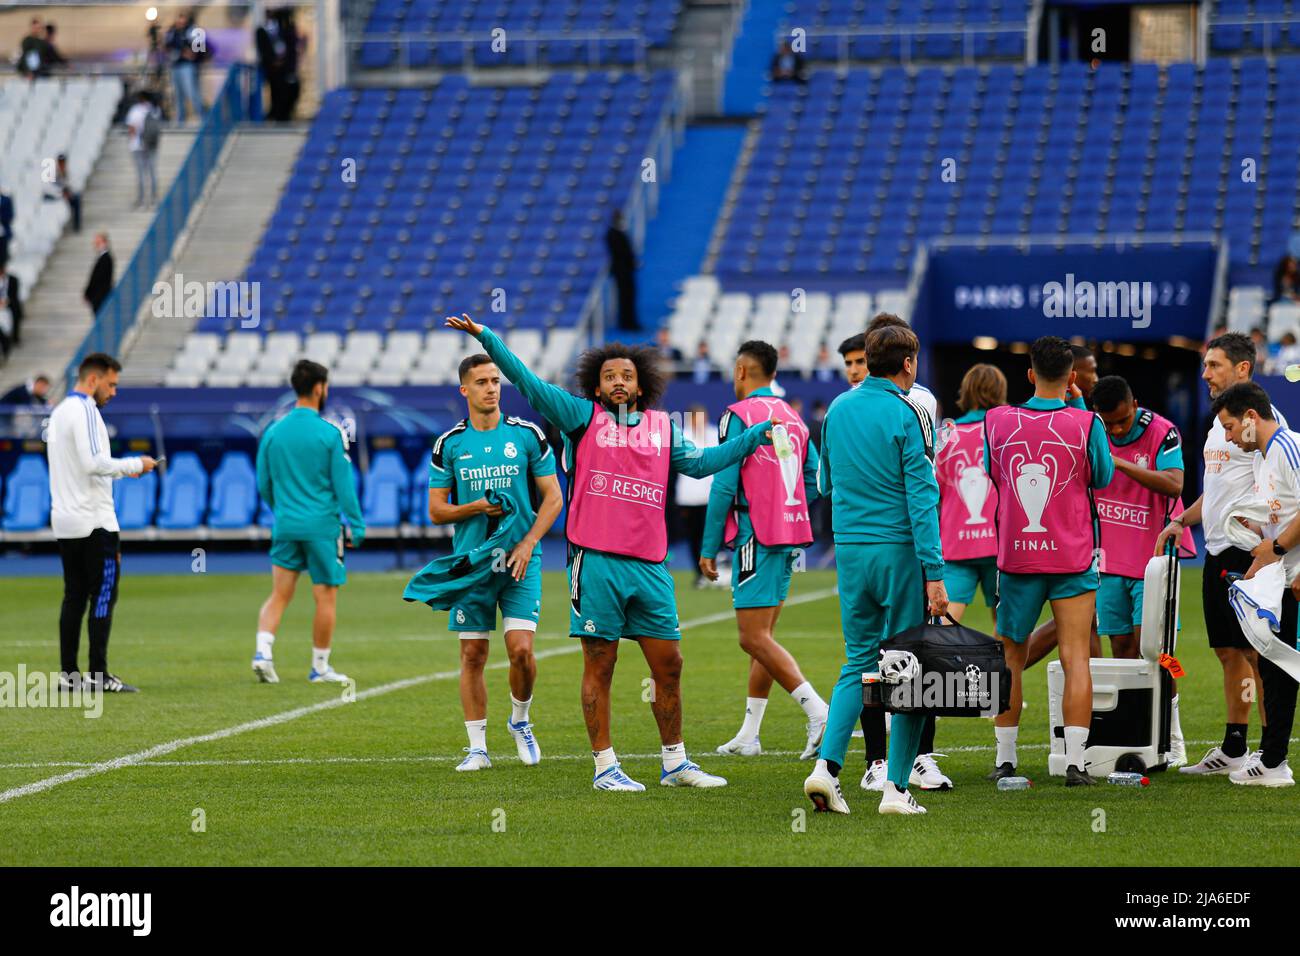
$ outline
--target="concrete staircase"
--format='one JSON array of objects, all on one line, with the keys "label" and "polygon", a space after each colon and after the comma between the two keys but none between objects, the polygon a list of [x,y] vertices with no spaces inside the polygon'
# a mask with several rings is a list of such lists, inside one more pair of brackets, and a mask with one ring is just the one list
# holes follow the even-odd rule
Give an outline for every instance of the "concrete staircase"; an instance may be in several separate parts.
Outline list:
[{"label": "concrete staircase", "polygon": [[[725,78],[731,63],[731,52],[744,5],[740,0],[688,0],[680,14],[672,37],[669,62],[663,63],[652,60],[650,66],[670,66],[692,70],[692,116],[716,116],[721,114]],[[753,0],[762,3],[777,0]]]},{"label": "concrete staircase", "polygon": [[[306,125],[276,127],[244,126],[230,135],[220,161],[173,249],[173,256],[158,279],[171,285],[178,273],[185,283],[225,281],[240,279],[275,209],[307,135]],[[146,303],[123,347],[123,384],[160,384],[174,357],[197,320],[183,317],[156,318]]]},{"label": "concrete staircase", "polygon": [[[136,191],[135,170],[124,129],[110,131],[102,152],[83,192],[83,227],[80,235],[67,228],[48,260],[33,290],[27,290],[21,347],[13,351],[8,362],[0,368],[0,393],[36,374],[45,373],[61,385],[63,371],[93,323],[91,310],[81,297],[94,262],[93,236],[100,231],[107,231],[118,277],[123,272],[154,216],[154,209],[134,207]],[[159,198],[164,195],[192,146],[193,130],[164,128],[160,142],[157,163]]]}]

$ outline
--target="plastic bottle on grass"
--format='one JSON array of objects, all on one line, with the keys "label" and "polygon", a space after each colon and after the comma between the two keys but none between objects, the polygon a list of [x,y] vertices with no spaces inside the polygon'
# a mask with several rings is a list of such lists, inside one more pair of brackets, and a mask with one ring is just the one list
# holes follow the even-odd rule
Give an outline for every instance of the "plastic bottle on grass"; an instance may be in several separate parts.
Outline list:
[{"label": "plastic bottle on grass", "polygon": [[1032,781],[1026,777],[1020,776],[1012,776],[999,779],[996,784],[998,791],[1026,790],[1032,788]]},{"label": "plastic bottle on grass", "polygon": [[1150,782],[1149,778],[1142,774],[1130,772],[1113,772],[1106,777],[1106,782],[1113,785],[1139,788],[1148,786]]}]

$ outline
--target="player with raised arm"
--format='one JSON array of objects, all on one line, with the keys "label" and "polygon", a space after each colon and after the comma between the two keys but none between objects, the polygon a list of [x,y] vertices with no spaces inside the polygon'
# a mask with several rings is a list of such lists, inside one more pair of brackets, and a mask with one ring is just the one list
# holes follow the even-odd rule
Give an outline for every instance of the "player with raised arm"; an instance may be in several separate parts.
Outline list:
[{"label": "player with raised arm", "polygon": [[784,421],[791,447],[786,458],[780,457],[781,448],[766,446],[714,476],[707,510],[699,568],[711,581],[718,578],[716,554],[724,542],[736,549],[731,584],[741,647],[751,658],[744,720],[737,736],[717,749],[719,753],[749,756],[761,753],[760,729],[772,684],[778,681],[807,715],[807,740],[801,759],[813,757],[824,733],[827,705],[803,675],[793,656],[774,639],[774,630],[787,595],[798,551],[814,540],[807,505],[816,498],[817,450],[811,445],[809,430],[797,413],[772,391],[779,355],[771,344],[755,340],[740,345],[733,371],[733,383],[737,401],[727,408],[718,430],[722,442],[737,439],[751,424],[774,417]]},{"label": "player with raised arm", "polygon": [[1096,782],[1085,770],[1084,751],[1091,723],[1092,705],[1089,640],[1098,583],[1098,537],[1091,491],[1109,485],[1114,469],[1103,425],[1093,413],[1067,405],[1066,395],[1076,376],[1070,344],[1055,336],[1043,336],[1031,345],[1029,378],[1036,392],[1025,404],[993,408],[985,414],[985,466],[997,492],[998,559],[998,595],[997,636],[1003,643],[1011,679],[1010,708],[994,718],[997,748],[992,779],[1012,776],[1018,763],[1016,747],[1021,710],[1025,644],[1046,602],[1056,622],[1065,686],[1063,706],[1067,786],[1090,785]]},{"label": "player with raised arm", "polygon": [[[503,508],[487,500],[487,490],[512,497],[514,504],[510,551],[501,572],[491,576],[489,585],[461,598],[449,612],[449,629],[460,634],[460,693],[470,746],[457,771],[474,771],[491,767],[486,744],[487,691],[483,673],[499,606],[509,664],[511,715],[506,725],[524,765],[536,765],[542,756],[529,717],[536,674],[533,641],[539,618],[541,594],[541,540],[557,519],[563,504],[552,451],[541,428],[529,420],[503,415],[500,408],[501,372],[485,353],[466,357],[459,366],[460,391],[467,401],[468,415],[436,440],[431,457],[429,487],[429,515],[434,524],[454,524],[453,554],[470,554],[491,536]],[[531,487],[540,492],[541,502],[534,512]]]},{"label": "player with raised arm", "polygon": [[[273,646],[282,616],[293,597],[299,575],[304,570],[311,575],[314,606],[312,665],[307,678],[314,683],[347,683],[348,677],[334,670],[329,661],[336,616],[338,589],[346,582],[345,547],[360,547],[367,530],[359,506],[344,432],[321,416],[328,394],[328,373],[324,366],[305,359],[298,362],[291,373],[291,384],[298,398],[294,409],[266,430],[259,445],[256,466],[259,493],[274,515],[270,556],[272,567],[272,592],[260,609],[252,669],[263,683],[279,683],[273,660]],[[346,518],[351,540],[338,520],[340,513]]]},{"label": "player with raised arm", "polygon": [[741,460],[770,439],[767,434],[775,422],[757,422],[735,440],[702,450],[684,439],[679,425],[655,407],[666,385],[655,350],[613,343],[585,351],[579,359],[576,375],[582,398],[538,378],[490,331],[466,315],[446,318],[447,326],[473,335],[505,376],[563,436],[569,507],[566,530],[569,543],[570,634],[583,642],[582,705],[595,763],[594,789],[639,792],[645,788],[622,771],[611,743],[610,691],[620,638],[637,641],[653,678],[651,706],[661,736],[661,786],[725,787],[726,779],[707,773],[689,759],[682,740],[680,632],[673,583],[667,564],[666,489],[673,470],[696,478],[715,473]]}]

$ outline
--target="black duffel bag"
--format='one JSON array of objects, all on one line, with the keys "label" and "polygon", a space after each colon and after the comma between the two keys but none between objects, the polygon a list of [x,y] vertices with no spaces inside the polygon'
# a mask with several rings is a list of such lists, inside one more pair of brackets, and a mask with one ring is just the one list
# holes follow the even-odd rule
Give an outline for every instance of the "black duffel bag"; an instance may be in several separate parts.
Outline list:
[{"label": "black duffel bag", "polygon": [[864,674],[863,700],[866,706],[881,706],[893,713],[930,713],[941,716],[991,716],[1009,709],[1011,681],[1001,642],[955,621],[947,615],[948,624],[940,624],[936,618],[895,635],[881,644],[881,653],[891,650],[912,652],[920,663],[920,674],[902,683],[868,682]]}]

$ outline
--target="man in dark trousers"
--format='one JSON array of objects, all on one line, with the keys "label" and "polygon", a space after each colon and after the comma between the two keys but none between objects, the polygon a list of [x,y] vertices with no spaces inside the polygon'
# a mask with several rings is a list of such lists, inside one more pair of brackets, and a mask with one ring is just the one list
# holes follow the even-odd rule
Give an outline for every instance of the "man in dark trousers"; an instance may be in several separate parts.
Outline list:
[{"label": "man in dark trousers", "polygon": [[97,315],[98,311],[113,289],[114,277],[114,263],[109,247],[109,241],[106,233],[100,232],[95,235],[94,244],[96,259],[82,297],[92,309],[92,315]]},{"label": "man in dark trousers", "polygon": [[618,327],[623,330],[637,331],[640,327],[637,315],[636,288],[636,254],[631,241],[624,229],[622,213],[616,211],[606,235],[606,242],[610,257],[610,273],[617,286],[619,302],[618,313]]},{"label": "man in dark trousers", "polygon": [[12,197],[0,189],[0,256],[7,260],[9,252],[9,244],[13,236],[13,222],[15,209]]},{"label": "man in dark trousers", "polygon": [[0,355],[7,359],[12,346],[20,345],[21,327],[23,319],[23,309],[20,297],[20,284],[18,278],[7,271],[7,255],[0,252]]}]

